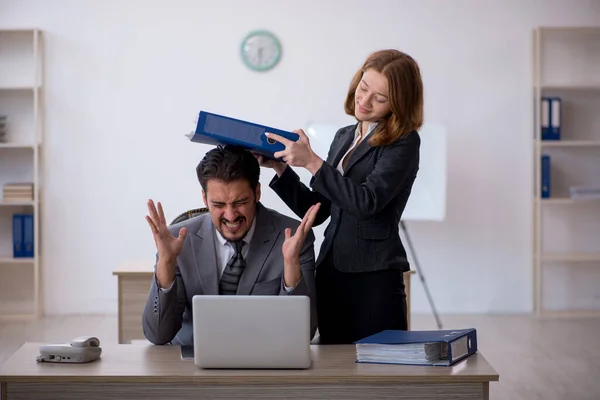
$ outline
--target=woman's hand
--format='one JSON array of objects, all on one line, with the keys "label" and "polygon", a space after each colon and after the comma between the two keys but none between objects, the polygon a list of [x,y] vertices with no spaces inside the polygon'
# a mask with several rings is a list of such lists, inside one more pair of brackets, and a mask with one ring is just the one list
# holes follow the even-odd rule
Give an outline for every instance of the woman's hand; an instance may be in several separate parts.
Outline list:
[{"label": "woman's hand", "polygon": [[288,165],[284,162],[279,161],[268,158],[262,155],[257,153],[252,153],[258,161],[261,167],[270,168],[274,169],[278,176],[281,176],[285,170]]},{"label": "woman's hand", "polygon": [[283,159],[288,165],[293,166],[304,167],[314,176],[324,162],[312,149],[308,138],[304,131],[300,129],[292,131],[300,136],[299,137],[298,141],[293,141],[272,133],[265,133],[268,137],[281,143],[285,146],[285,149],[274,154],[275,157]]}]

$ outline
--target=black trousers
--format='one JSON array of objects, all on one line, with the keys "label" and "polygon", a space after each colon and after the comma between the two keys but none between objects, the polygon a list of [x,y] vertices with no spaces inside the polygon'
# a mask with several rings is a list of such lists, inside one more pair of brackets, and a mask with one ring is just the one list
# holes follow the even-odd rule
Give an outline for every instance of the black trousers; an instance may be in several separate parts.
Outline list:
[{"label": "black trousers", "polygon": [[358,340],[386,329],[401,330],[407,330],[406,297],[402,271],[396,270],[385,270],[372,272],[354,273],[345,273],[335,269],[330,253],[323,263],[319,265],[316,271],[316,279],[318,326],[321,344],[351,344]]}]

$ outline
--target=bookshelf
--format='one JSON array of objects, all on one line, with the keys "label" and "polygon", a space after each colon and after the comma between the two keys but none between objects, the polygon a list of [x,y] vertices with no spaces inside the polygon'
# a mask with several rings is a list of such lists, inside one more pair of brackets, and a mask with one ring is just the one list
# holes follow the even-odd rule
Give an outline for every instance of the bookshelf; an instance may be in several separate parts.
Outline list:
[{"label": "bookshelf", "polygon": [[[38,29],[0,29],[0,319],[40,317],[43,313],[41,286],[40,219],[40,154],[42,143],[42,104],[41,100],[42,82],[42,35]],[[33,226],[27,224],[28,233],[33,228],[33,250],[31,254],[17,254],[16,258],[13,247],[13,217],[16,213],[33,217]],[[23,189],[23,184],[29,187]]]},{"label": "bookshelf", "polygon": [[[600,316],[600,196],[593,193],[600,188],[600,72],[600,27],[540,27],[533,31],[533,90],[534,104],[533,163],[534,173],[533,192],[533,303],[537,316]],[[560,136],[551,138],[553,126],[560,126]],[[559,99],[561,103],[544,103],[548,99]],[[542,133],[548,125],[549,133]],[[582,196],[582,188],[588,192]]]}]

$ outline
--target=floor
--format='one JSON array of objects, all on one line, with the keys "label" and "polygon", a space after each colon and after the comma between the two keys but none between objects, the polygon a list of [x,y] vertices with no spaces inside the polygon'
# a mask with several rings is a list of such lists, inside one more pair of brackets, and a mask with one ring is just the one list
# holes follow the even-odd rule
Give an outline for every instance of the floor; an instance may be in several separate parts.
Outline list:
[{"label": "floor", "polygon": [[[600,399],[600,319],[585,318],[579,319],[538,319],[525,315],[502,315],[498,316],[478,315],[455,316],[443,315],[441,319],[444,329],[475,327],[478,331],[479,350],[500,375],[500,381],[490,384],[491,399],[531,400],[538,399],[566,399],[570,400],[589,399]],[[29,341],[63,342],[77,336],[88,335],[98,336],[102,342],[117,342],[117,315],[46,317],[37,321],[0,321],[0,365],[23,343]],[[412,330],[436,329],[435,319],[430,315],[414,315],[412,319]]]}]

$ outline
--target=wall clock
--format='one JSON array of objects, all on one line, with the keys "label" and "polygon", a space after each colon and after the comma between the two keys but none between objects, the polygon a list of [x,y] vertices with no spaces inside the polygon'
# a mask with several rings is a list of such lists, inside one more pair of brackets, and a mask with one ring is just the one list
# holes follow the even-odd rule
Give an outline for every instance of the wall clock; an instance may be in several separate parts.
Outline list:
[{"label": "wall clock", "polygon": [[242,41],[241,46],[241,56],[246,66],[252,70],[262,72],[270,70],[277,65],[281,57],[282,49],[281,45],[277,37],[271,32],[264,30],[251,31]]}]

